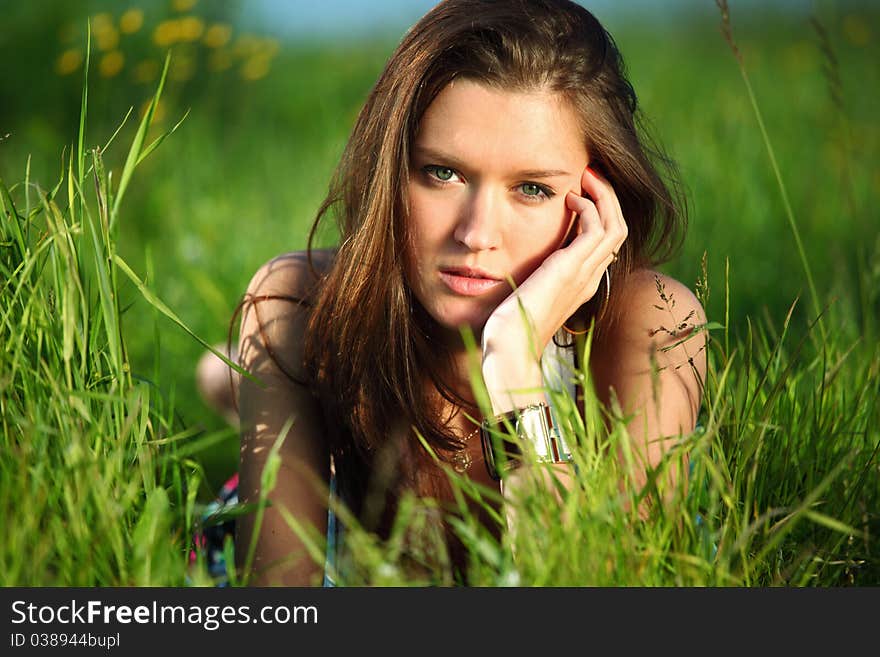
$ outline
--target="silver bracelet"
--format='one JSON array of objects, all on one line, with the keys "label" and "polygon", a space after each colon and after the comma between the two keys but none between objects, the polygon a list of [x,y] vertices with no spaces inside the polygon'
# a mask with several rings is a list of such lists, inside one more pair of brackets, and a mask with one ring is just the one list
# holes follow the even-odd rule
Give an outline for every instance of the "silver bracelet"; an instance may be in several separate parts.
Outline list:
[{"label": "silver bracelet", "polygon": [[507,435],[507,425],[513,428],[513,432],[519,440],[526,441],[533,447],[536,461],[540,463],[563,463],[572,461],[571,451],[554,424],[550,407],[543,401],[487,419],[481,424],[480,431],[484,458],[488,472],[493,479],[499,480],[502,468],[505,471],[518,467],[522,461],[521,449],[518,444]]}]

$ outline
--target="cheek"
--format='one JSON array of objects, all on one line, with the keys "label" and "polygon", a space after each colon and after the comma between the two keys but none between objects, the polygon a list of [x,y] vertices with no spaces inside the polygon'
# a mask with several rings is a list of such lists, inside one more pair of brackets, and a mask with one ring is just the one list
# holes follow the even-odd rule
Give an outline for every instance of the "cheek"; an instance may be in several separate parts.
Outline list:
[{"label": "cheek", "polygon": [[431,205],[420,198],[419,190],[410,190],[409,213],[406,224],[406,233],[404,260],[406,275],[411,288],[418,288],[419,273],[425,262],[437,248],[440,241],[438,227],[439,223],[434,215]]},{"label": "cheek", "polygon": [[553,252],[562,245],[571,218],[569,210],[555,212],[549,217],[544,217],[542,221],[533,221],[521,226],[511,240],[512,263],[514,267],[513,277],[519,284],[526,278]]},{"label": "cheek", "polygon": [[417,189],[410,192],[410,211],[407,223],[407,236],[408,252],[411,260],[418,261],[429,256],[443,246],[445,240],[450,236],[453,229],[451,224],[454,214],[452,208],[448,207],[434,199],[426,198],[424,192]]}]

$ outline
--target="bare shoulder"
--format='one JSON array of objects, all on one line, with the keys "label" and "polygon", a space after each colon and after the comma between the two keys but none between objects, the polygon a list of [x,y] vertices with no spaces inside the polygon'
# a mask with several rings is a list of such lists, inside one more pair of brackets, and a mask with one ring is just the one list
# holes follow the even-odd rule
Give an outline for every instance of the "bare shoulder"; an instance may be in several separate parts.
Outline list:
[{"label": "bare shoulder", "polygon": [[288,374],[297,375],[301,367],[302,345],[308,313],[321,278],[330,269],[335,253],[329,250],[314,250],[310,261],[308,253],[304,251],[288,252],[272,258],[258,268],[251,278],[243,300],[239,338],[239,356],[241,365],[253,373],[274,374],[276,367]]},{"label": "bare shoulder", "polygon": [[617,300],[620,305],[619,319],[614,331],[632,341],[660,343],[679,340],[684,334],[707,323],[704,308],[691,289],[679,281],[667,275],[651,269],[639,269],[632,272],[625,282]]},{"label": "bare shoulder", "polygon": [[336,252],[329,250],[313,250],[310,259],[308,251],[298,251],[288,252],[274,257],[259,267],[252,277],[247,288],[247,295],[256,296],[288,296],[308,300],[309,295],[318,279],[329,270]]},{"label": "bare shoulder", "polygon": [[603,386],[619,383],[621,377],[640,376],[657,370],[680,374],[696,371],[702,380],[706,375],[706,315],[703,306],[689,287],[668,275],[649,269],[638,269],[633,272],[617,292],[616,302],[619,306],[616,321],[601,339],[591,358],[591,367]]}]

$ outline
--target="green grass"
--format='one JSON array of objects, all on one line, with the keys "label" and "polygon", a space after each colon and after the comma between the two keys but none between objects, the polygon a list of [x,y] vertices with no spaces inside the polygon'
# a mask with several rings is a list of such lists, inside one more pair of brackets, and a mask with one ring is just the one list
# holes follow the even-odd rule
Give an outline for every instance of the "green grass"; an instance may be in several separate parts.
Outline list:
[{"label": "green grass", "polygon": [[[8,188],[0,180],[0,209],[2,213],[2,332],[4,346],[2,387],[3,455],[0,465],[3,483],[0,504],[4,516],[6,541],[0,557],[3,585],[149,585],[182,581],[185,564],[173,536],[192,523],[195,504],[193,481],[202,468],[181,450],[166,447],[184,439],[189,431],[174,426],[172,412],[157,385],[133,373],[121,321],[119,261],[114,236],[120,201],[139,158],[151,149],[144,141],[152,110],[142,120],[115,190],[105,167],[101,148],[85,149],[83,128],[88,104],[84,90],[77,150],[70,155],[64,177],[49,191],[26,178],[22,185]],[[12,197],[21,190],[25,200],[22,207]]]},{"label": "green grass", "polygon": [[[603,457],[623,436],[618,419],[610,436],[598,430],[598,409],[593,407],[584,426],[569,412],[572,433],[580,439],[578,484],[568,497],[566,523],[558,522],[557,504],[542,487],[528,488],[519,505],[519,532],[498,544],[466,514],[456,527],[473,554],[471,575],[478,584],[825,586],[880,584],[876,545],[880,519],[877,315],[880,308],[880,241],[871,210],[880,199],[877,163],[877,36],[865,43],[852,39],[851,15],[829,13],[817,28],[804,21],[733,22],[753,100],[717,23],[678,24],[657,35],[635,24],[613,27],[654,130],[681,166],[693,215],[683,254],[662,269],[699,291],[710,321],[723,327],[712,330],[701,431],[684,441],[693,469],[689,491],[670,491],[676,502],[643,523],[629,510],[644,492],[631,485],[616,490],[627,469]],[[39,97],[32,97],[31,114],[17,114],[0,149],[0,188],[0,336],[5,347],[0,358],[0,512],[7,536],[0,551],[0,585],[201,584],[209,581],[203,570],[187,571],[188,540],[201,506],[237,465],[237,435],[206,407],[195,392],[192,370],[205,345],[225,339],[232,309],[254,269],[281,250],[300,248],[360,104],[394,44],[366,46],[287,48],[267,79],[246,87],[204,81],[197,96],[170,81],[163,93],[165,118],[140,134],[137,111],[111,141],[127,108],[113,100],[112,83],[91,79],[87,105],[80,88],[74,101],[83,122],[44,120]],[[448,571],[412,572],[412,561],[436,559],[435,510],[429,501],[405,500],[397,530],[387,544],[355,529],[348,534],[354,557],[347,583],[395,584],[450,583]],[[190,111],[180,128],[143,161],[140,155]],[[313,557],[322,559],[323,537],[311,536]],[[407,528],[416,528],[421,545],[407,545]],[[462,484],[461,499],[485,494]]]}]

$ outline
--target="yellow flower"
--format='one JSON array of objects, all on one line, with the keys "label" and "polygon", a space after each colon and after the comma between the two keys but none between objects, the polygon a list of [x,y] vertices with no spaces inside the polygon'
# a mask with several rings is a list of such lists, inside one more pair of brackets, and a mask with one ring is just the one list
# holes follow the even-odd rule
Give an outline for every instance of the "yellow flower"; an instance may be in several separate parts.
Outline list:
[{"label": "yellow flower", "polygon": [[159,65],[158,61],[151,59],[147,59],[137,63],[133,70],[133,77],[136,82],[141,83],[147,83],[151,82],[157,78],[159,71]]},{"label": "yellow flower", "polygon": [[198,0],[172,0],[172,6],[175,11],[182,12],[191,10],[194,6]]},{"label": "yellow flower", "polygon": [[195,16],[187,16],[178,19],[178,38],[182,41],[196,41],[201,37],[204,31],[204,24],[202,20]]},{"label": "yellow flower", "polygon": [[237,38],[233,47],[233,54],[237,57],[246,57],[258,52],[260,45],[260,40],[252,34],[242,34]]},{"label": "yellow flower", "polygon": [[110,27],[95,31],[95,38],[99,49],[103,51],[110,51],[116,49],[119,43],[119,32],[111,25]]},{"label": "yellow flower", "polygon": [[103,55],[99,63],[99,72],[102,77],[110,78],[116,76],[122,69],[124,65],[124,56],[120,51],[116,50],[107,53]]},{"label": "yellow flower", "polygon": [[83,53],[77,48],[71,48],[61,53],[56,61],[56,72],[60,75],[67,75],[76,71],[83,61]]},{"label": "yellow flower", "polygon": [[270,58],[276,55],[281,48],[277,40],[270,38],[261,38],[251,34],[242,34],[237,39],[233,47],[233,54],[239,57],[244,58],[252,56],[264,56]]},{"label": "yellow flower", "polygon": [[97,14],[91,18],[91,30],[99,49],[105,51],[110,51],[117,48],[119,41],[119,34],[114,25],[113,19],[109,13],[104,12]]},{"label": "yellow flower", "polygon": [[217,23],[210,26],[205,33],[203,40],[204,44],[210,48],[218,48],[227,44],[231,38],[232,30],[231,26]]},{"label": "yellow flower", "polygon": [[91,28],[94,33],[99,33],[108,29],[115,29],[113,26],[113,21],[111,15],[105,11],[101,13],[97,14],[91,18]]},{"label": "yellow flower", "polygon": [[262,54],[257,54],[247,59],[240,69],[240,73],[242,78],[249,81],[253,81],[265,77],[268,73],[270,65],[270,57]]},{"label": "yellow flower", "polygon": [[153,34],[153,40],[156,45],[163,47],[171,45],[179,40],[179,26],[177,20],[165,20],[160,23],[156,27]]},{"label": "yellow flower", "polygon": [[122,33],[131,34],[140,30],[143,24],[143,12],[141,9],[133,8],[124,12],[120,18],[119,23],[119,28]]}]

